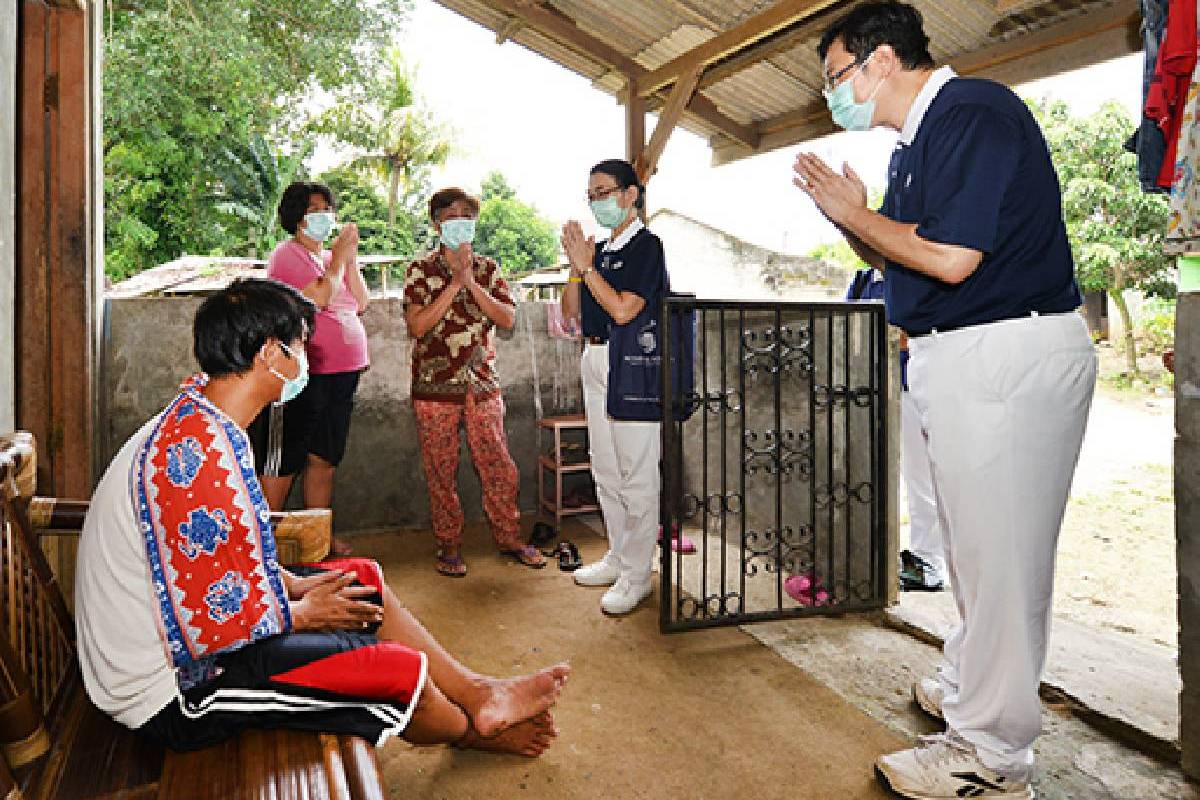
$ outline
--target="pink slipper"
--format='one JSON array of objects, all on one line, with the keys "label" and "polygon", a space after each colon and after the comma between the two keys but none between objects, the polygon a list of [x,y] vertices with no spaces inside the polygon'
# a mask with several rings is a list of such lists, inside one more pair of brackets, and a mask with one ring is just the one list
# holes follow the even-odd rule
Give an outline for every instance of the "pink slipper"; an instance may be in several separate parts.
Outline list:
[{"label": "pink slipper", "polygon": [[830,601],[830,594],[818,583],[814,585],[813,575],[809,574],[793,575],[784,581],[784,591],[794,600],[804,606],[819,606],[828,605]]},{"label": "pink slipper", "polygon": [[[690,538],[685,535],[680,534],[678,524],[672,525],[672,535],[671,546],[673,551],[679,552],[685,554],[692,554],[696,552],[696,548],[695,544]],[[662,526],[660,525],[658,531],[660,545],[663,540],[663,535]]]}]

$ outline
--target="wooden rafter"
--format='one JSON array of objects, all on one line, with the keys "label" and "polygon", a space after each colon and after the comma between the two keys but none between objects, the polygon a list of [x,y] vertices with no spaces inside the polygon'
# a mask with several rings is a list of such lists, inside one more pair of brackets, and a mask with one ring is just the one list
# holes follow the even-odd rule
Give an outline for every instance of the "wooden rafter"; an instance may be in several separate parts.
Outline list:
[{"label": "wooden rafter", "polygon": [[[1137,0],[1119,0],[1110,7],[1072,18],[1062,23],[950,60],[957,72],[963,76],[1007,77],[1013,84],[1040,77],[1043,70],[1037,70],[1037,74],[1024,75],[1019,68],[1022,61],[1037,56],[1057,65],[1057,72],[1077,68],[1121,54],[1121,43],[1126,35],[1135,33],[1141,18]],[[757,123],[761,151],[790,145],[834,132],[824,100],[816,100],[800,108]],[[734,145],[716,153],[716,161],[722,162],[753,152]],[[1138,42],[1127,41],[1124,52],[1136,52]],[[1098,37],[1108,39],[1102,44],[1097,42]]]},{"label": "wooden rafter", "polygon": [[836,0],[781,0],[772,7],[737,26],[709,40],[639,78],[637,84],[639,93],[644,97],[654,94],[664,87],[672,84],[689,71],[697,67],[702,70],[722,59],[742,51],[804,19],[812,16],[833,4]]},{"label": "wooden rafter", "polygon": [[514,17],[509,19],[505,24],[496,31],[496,44],[501,45],[512,39],[512,37],[526,25],[523,20]]},{"label": "wooden rafter", "polygon": [[[537,31],[574,50],[587,58],[623,74],[638,83],[648,71],[629,57],[577,26],[574,22],[540,3],[517,0],[485,0],[489,6],[513,19],[520,20],[526,27]],[[728,137],[748,147],[755,148],[759,142],[754,127],[742,124],[728,117],[709,100],[695,93],[685,110],[688,114],[702,120]],[[658,98],[663,93],[655,92],[651,97]]]},{"label": "wooden rafter", "polygon": [[[641,180],[644,184],[656,172],[657,165],[672,132],[678,123],[685,108],[695,92],[702,67],[695,66],[677,81],[658,120],[657,124],[645,151],[642,161],[637,166]],[[638,96],[634,93],[631,96],[631,101]]]}]

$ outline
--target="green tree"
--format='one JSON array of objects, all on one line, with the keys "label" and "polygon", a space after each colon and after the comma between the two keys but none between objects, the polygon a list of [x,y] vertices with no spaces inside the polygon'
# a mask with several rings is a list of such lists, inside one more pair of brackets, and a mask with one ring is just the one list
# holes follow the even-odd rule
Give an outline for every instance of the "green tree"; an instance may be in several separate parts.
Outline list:
[{"label": "green tree", "polygon": [[1133,321],[1123,293],[1131,288],[1151,291],[1163,284],[1172,262],[1162,253],[1169,208],[1164,196],[1142,193],[1137,177],[1136,157],[1122,149],[1134,126],[1123,106],[1110,101],[1089,117],[1072,117],[1063,102],[1030,104],[1043,129],[1063,191],[1063,210],[1075,262],[1077,280],[1084,291],[1106,290],[1120,313],[1125,332],[1123,345],[1129,375],[1139,374]]},{"label": "green tree", "polygon": [[515,192],[501,173],[493,171],[483,179],[483,199],[476,230],[475,250],[496,260],[506,275],[516,276],[541,268],[553,266],[558,259],[558,239],[553,223],[541,216],[536,208],[517,199]]},{"label": "green tree", "polygon": [[866,266],[865,262],[861,260],[848,243],[844,239],[831,243],[822,243],[813,248],[808,252],[807,256],[845,267],[848,271],[853,272]]},{"label": "green tree", "polygon": [[247,237],[244,242],[226,245],[231,253],[243,252],[251,257],[264,258],[284,235],[278,221],[278,206],[285,188],[300,175],[312,150],[312,142],[305,142],[297,153],[285,154],[278,150],[262,134],[254,134],[245,146],[235,148],[223,147],[214,166],[217,179],[214,208],[220,213],[227,214],[246,225]]},{"label": "green tree", "polygon": [[318,89],[333,93],[371,78],[376,68],[375,53],[387,46],[406,17],[411,0],[292,0],[285,4],[248,0],[143,0],[110,5],[105,29],[103,86],[106,231],[106,269],[115,280],[186,253],[214,253],[248,242],[254,222],[219,208],[219,155],[224,147],[249,147],[256,134],[276,143],[284,152],[297,153],[310,135],[307,99]]},{"label": "green tree", "polygon": [[494,198],[507,200],[515,197],[516,191],[508,182],[505,176],[499,171],[494,170],[485,176],[481,185],[481,194],[484,201]]},{"label": "green tree", "polygon": [[[422,220],[415,219],[409,210],[403,209],[395,224],[387,222],[388,209],[381,188],[360,172],[344,166],[322,174],[318,179],[330,187],[336,199],[338,220],[342,222],[354,222],[358,227],[360,235],[359,254],[368,256],[377,255],[401,256],[403,260],[389,265],[386,283],[392,286],[401,286],[408,263],[418,251],[418,232],[423,231]],[[375,271],[371,268],[366,268],[367,275]]]},{"label": "green tree", "polygon": [[420,105],[413,90],[414,77],[397,48],[390,48],[386,53],[383,69],[374,78],[344,92],[332,108],[316,121],[313,129],[351,146],[360,153],[351,163],[351,167],[381,180],[387,187],[388,222],[394,223],[400,206],[412,204],[417,196],[427,194],[431,167],[445,163],[452,149],[451,133]]}]

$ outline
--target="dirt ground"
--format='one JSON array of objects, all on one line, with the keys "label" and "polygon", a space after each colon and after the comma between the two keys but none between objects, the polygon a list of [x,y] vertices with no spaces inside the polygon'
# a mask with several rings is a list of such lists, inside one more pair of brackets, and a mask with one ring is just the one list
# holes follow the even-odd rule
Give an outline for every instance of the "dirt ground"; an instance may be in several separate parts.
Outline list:
[{"label": "dirt ground", "polygon": [[[599,610],[600,590],[581,589],[553,565],[535,572],[497,558],[483,530],[468,533],[469,576],[461,580],[442,578],[432,569],[432,544],[427,533],[407,532],[354,537],[356,552],[380,559],[399,595],[449,648],[474,667],[503,676],[570,659],[575,671],[555,713],[563,736],[539,761],[435,748],[417,749],[393,740],[379,753],[389,796],[456,799],[491,797],[566,798],[840,798],[888,797],[872,780],[871,762],[878,755],[909,743],[743,632],[727,628],[664,638],[657,629],[657,603],[649,602],[627,619],[606,619]],[[580,526],[570,532],[588,558],[601,556],[603,541]]]}]

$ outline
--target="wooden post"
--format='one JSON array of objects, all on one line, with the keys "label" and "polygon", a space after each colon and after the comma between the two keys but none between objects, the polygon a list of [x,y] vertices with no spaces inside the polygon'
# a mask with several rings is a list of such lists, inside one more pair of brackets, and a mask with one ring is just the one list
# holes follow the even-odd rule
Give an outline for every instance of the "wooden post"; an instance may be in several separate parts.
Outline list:
[{"label": "wooden post", "polygon": [[92,488],[93,421],[95,362],[94,332],[97,284],[91,186],[94,151],[92,45],[88,11],[51,7],[41,0],[22,0],[18,22],[21,72],[18,101],[20,134],[17,173],[17,347],[16,413],[18,426],[34,432],[45,456],[39,467],[39,489],[59,497],[88,498]]},{"label": "wooden post", "polygon": [[643,183],[647,183],[656,170],[657,164],[674,129],[680,120],[684,110],[690,103],[703,70],[703,66],[694,66],[687,71],[675,85],[660,115],[649,144],[646,148],[640,170]]},{"label": "wooden post", "polygon": [[[626,134],[626,159],[633,165],[644,185],[646,180],[642,177],[645,147],[645,100],[638,95],[635,76],[627,74],[627,97],[625,102],[626,120],[625,128]],[[644,222],[646,215],[646,206],[644,202],[641,214]]]}]

